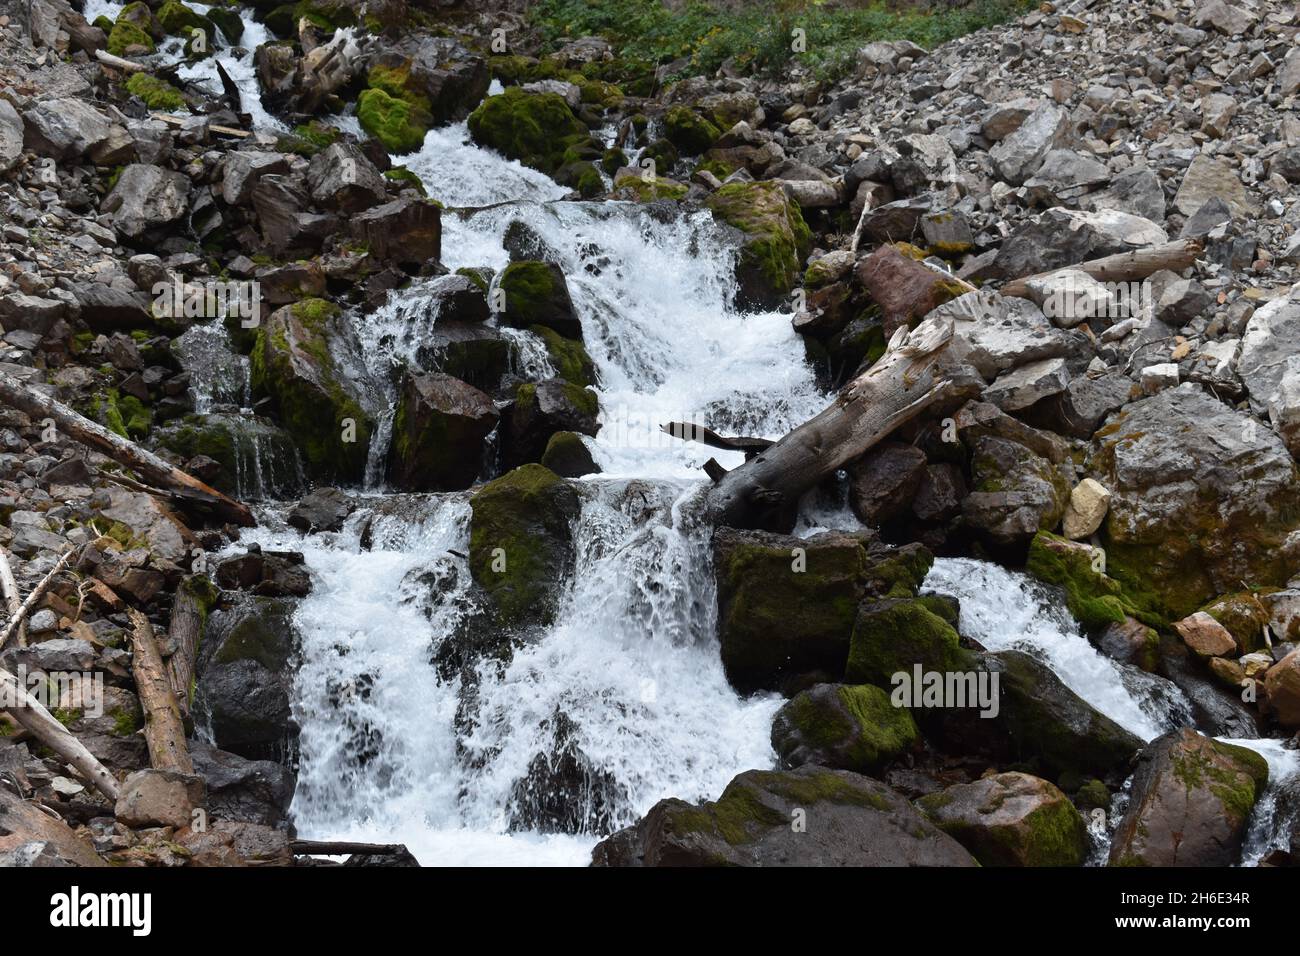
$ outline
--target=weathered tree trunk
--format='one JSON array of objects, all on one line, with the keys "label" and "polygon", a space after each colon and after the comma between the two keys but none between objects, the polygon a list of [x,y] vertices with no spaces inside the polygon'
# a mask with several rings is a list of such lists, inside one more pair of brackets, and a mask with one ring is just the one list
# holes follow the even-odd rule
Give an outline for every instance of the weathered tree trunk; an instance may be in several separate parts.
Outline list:
[{"label": "weathered tree trunk", "polygon": [[191,692],[204,617],[203,602],[195,592],[196,577],[188,577],[176,592],[168,633],[169,642],[174,648],[167,661],[168,676],[182,717],[188,719],[190,715]]},{"label": "weathered tree trunk", "polygon": [[849,383],[829,407],[735,469],[721,476],[709,493],[709,506],[717,522],[735,527],[789,530],[801,496],[850,460],[855,459],[896,429],[947,395],[949,382],[941,380],[934,367],[954,334],[950,319],[924,319],[914,330],[898,329],[884,354],[872,367]]},{"label": "weathered tree trunk", "polygon": [[184,727],[176,697],[159,651],[150,622],[140,611],[131,608],[129,613],[132,624],[133,675],[145,718],[144,732],[152,768],[193,773]]},{"label": "weathered tree trunk", "polygon": [[8,641],[8,631],[17,621],[17,633],[20,646],[25,645],[25,616],[20,614],[22,601],[7,553],[4,549],[0,547],[0,595],[3,599],[8,619],[5,635],[0,636],[0,651]]},{"label": "weathered tree trunk", "polygon": [[101,63],[119,70],[130,73],[151,72],[149,67],[143,64],[111,54],[102,49],[95,51],[95,56]]},{"label": "weathered tree trunk", "polygon": [[0,374],[0,400],[26,413],[36,419],[51,419],[62,432],[80,442],[96,449],[136,472],[147,481],[192,502],[209,508],[222,519],[244,526],[253,526],[256,522],[247,506],[230,498],[162,460],[154,454],[79,414],[70,408],[7,375]]},{"label": "weathered tree trunk", "polygon": [[1166,269],[1177,272],[1190,267],[1203,251],[1203,244],[1197,240],[1182,240],[1109,256],[1011,281],[998,290],[1004,296],[1027,297],[1029,281],[1069,269],[1079,270],[1099,281],[1134,281],[1144,279],[1161,270]]},{"label": "weathered tree trunk", "polygon": [[[70,563],[76,550],[68,550],[60,559],[55,566],[36,586],[22,603],[12,611],[10,619],[5,629],[0,635],[0,651],[4,648],[13,635],[19,631],[28,616],[35,608],[56,577]],[[5,559],[4,568],[8,572],[8,563]],[[8,575],[12,582],[12,573]]]},{"label": "weathered tree trunk", "polygon": [[14,676],[0,668],[0,699],[17,702],[16,706],[6,708],[5,713],[34,738],[54,752],[66,763],[74,768],[93,786],[115,803],[119,793],[118,783],[113,776],[72,733],[67,730],[39,701],[32,697]]}]

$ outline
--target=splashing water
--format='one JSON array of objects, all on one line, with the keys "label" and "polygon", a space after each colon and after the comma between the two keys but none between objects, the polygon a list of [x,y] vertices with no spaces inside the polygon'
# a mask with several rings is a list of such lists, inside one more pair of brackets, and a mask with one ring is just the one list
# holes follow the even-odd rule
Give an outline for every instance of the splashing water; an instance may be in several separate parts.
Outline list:
[{"label": "splashing water", "polygon": [[1264,757],[1269,766],[1269,780],[1266,790],[1254,808],[1243,845],[1241,866],[1257,866],[1264,857],[1274,850],[1289,849],[1289,834],[1300,820],[1300,750],[1286,749],[1283,740],[1233,738],[1219,738],[1225,742],[1249,748]]}]

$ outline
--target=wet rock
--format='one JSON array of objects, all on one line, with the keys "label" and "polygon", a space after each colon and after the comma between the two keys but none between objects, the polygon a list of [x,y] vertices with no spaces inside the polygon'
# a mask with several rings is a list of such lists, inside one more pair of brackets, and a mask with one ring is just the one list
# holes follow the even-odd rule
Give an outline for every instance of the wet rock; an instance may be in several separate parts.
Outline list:
[{"label": "wet rock", "polygon": [[870,685],[818,684],[796,695],[779,710],[773,719],[772,742],[784,768],[811,764],[869,774],[877,772],[912,747],[920,737],[914,721],[907,709],[894,707],[885,691]]},{"label": "wet rock", "polygon": [[985,777],[968,784],[960,784],[921,798],[916,806],[939,827],[967,848],[983,866],[1081,866],[1086,858],[1089,847],[1087,828],[1081,815],[1065,794],[1048,781],[1022,773],[1012,772]]},{"label": "wet rock", "polygon": [[1269,711],[1281,725],[1289,729],[1300,729],[1300,651],[1293,651],[1267,671],[1264,682],[1264,687]]},{"label": "wet rock", "polygon": [[727,184],[708,197],[706,204],[717,219],[740,230],[745,236],[736,264],[737,305],[742,308],[772,308],[797,284],[811,241],[811,234],[796,204],[789,199],[779,184],[771,182],[734,182]]},{"label": "wet rock", "polygon": [[626,791],[611,774],[595,767],[577,744],[577,728],[567,716],[558,711],[550,721],[553,731],[550,751],[536,755],[530,763],[526,774],[512,787],[509,826],[511,830],[547,833],[603,833],[612,830],[618,810],[627,800]]},{"label": "wet rock", "polygon": [[598,473],[602,470],[595,462],[589,448],[578,433],[570,431],[560,431],[551,436],[541,457],[541,464],[561,477],[568,478],[575,478]]},{"label": "wet rock", "polygon": [[861,459],[849,466],[850,487],[849,500],[855,514],[866,525],[877,528],[907,513],[925,472],[926,462],[925,454],[913,446],[895,442],[886,442],[877,446]]},{"label": "wet rock", "polygon": [[190,750],[196,773],[204,779],[207,792],[207,808],[212,817],[278,827],[286,823],[295,788],[295,778],[287,768],[275,762],[263,760],[252,761],[196,740],[190,742]]},{"label": "wet rock", "polygon": [[576,117],[562,96],[548,92],[531,93],[511,86],[501,95],[487,98],[468,118],[469,131],[475,142],[495,150],[505,156],[548,174],[558,169],[563,161],[565,150],[576,142],[585,141],[589,134],[585,125]]},{"label": "wet rock", "polygon": [[572,570],[574,555],[572,524],[579,511],[578,495],[568,483],[539,464],[526,464],[483,486],[471,500],[470,570],[475,582],[483,589],[503,626],[511,628],[549,623],[555,615],[560,586]]},{"label": "wet rock", "polygon": [[522,328],[538,325],[548,328],[567,338],[581,339],[582,327],[573,304],[564,275],[558,265],[548,262],[526,260],[513,262],[502,272],[497,287],[504,298],[501,320],[506,325]]},{"label": "wet rock", "polygon": [[481,469],[486,438],[497,425],[498,414],[490,397],[472,386],[445,374],[429,373],[409,376],[399,399],[392,426],[392,440],[388,462],[388,478],[396,487],[415,491],[452,490],[470,487]]},{"label": "wet rock", "polygon": [[307,183],[312,199],[319,205],[345,213],[359,212],[383,202],[387,196],[386,182],[375,167],[358,147],[348,143],[336,142],[313,157],[307,171]]},{"label": "wet rock", "polygon": [[434,126],[465,119],[487,93],[490,77],[486,60],[452,38],[417,34],[405,37],[398,43],[383,48],[369,63],[371,86],[376,85],[377,73],[383,74],[383,82],[394,83],[400,81],[405,90],[422,97]]},{"label": "wet rock", "polygon": [[[794,866],[827,865],[890,866],[976,866],[968,852],[922,817],[904,798],[881,783],[847,771],[806,766],[790,772],[747,771],[733,780],[717,801],[695,806],[674,798],[658,802],[641,822],[602,841],[593,851],[594,866]],[[807,821],[806,829],[791,826],[797,816]]]},{"label": "wet rock", "polygon": [[324,531],[330,532],[340,530],[345,520],[355,508],[355,502],[345,493],[338,488],[317,488],[299,501],[288,513],[287,524],[305,533]]},{"label": "wet rock", "polygon": [[500,435],[502,456],[508,466],[540,461],[552,437],[559,432],[575,432],[594,437],[599,429],[597,400],[594,391],[557,379],[552,379],[536,384],[527,384],[519,386]]},{"label": "wet rock", "polygon": [[[470,322],[443,320],[441,313],[427,339],[419,348],[417,356],[420,367],[450,375],[486,392],[494,392],[501,384],[503,377],[510,368],[513,354],[512,344],[498,328],[476,321]],[[486,312],[486,299],[483,303]]]},{"label": "wet rock", "polygon": [[419,268],[441,257],[441,208],[432,201],[400,198],[371,208],[350,218],[349,223],[353,235],[367,243],[370,253],[378,259],[391,261],[405,267]]},{"label": "wet rock", "polygon": [[1232,866],[1238,860],[1250,813],[1269,779],[1266,760],[1252,751],[1210,739],[1186,728],[1158,738],[1143,751],[1133,780],[1131,801],[1114,836],[1110,853],[1110,865],[1181,866]]},{"label": "wet rock", "polygon": [[310,593],[312,585],[310,575],[305,568],[302,554],[297,552],[264,552],[259,549],[237,557],[227,559],[217,564],[214,581],[222,589],[248,591],[263,597],[304,597]]}]

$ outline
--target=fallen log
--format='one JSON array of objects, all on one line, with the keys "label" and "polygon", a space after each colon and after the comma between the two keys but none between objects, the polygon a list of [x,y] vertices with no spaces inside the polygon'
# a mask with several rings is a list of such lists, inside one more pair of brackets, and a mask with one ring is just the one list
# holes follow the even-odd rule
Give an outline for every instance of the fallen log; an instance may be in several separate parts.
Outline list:
[{"label": "fallen log", "polygon": [[5,374],[0,374],[0,400],[26,413],[34,419],[51,419],[59,430],[74,439],[99,451],[137,473],[148,482],[174,493],[192,503],[206,507],[223,520],[251,528],[256,522],[249,508],[196,479],[125,438],[82,416],[69,407]]},{"label": "fallen log", "polygon": [[189,719],[192,700],[192,688],[204,616],[204,603],[197,590],[207,581],[198,575],[185,578],[176,594],[168,631],[168,643],[174,648],[167,660],[167,673],[182,719]]},{"label": "fallen log", "polygon": [[678,439],[698,442],[708,446],[726,450],[744,452],[748,458],[775,443],[769,439],[750,437],[739,437],[731,438],[722,436],[705,426],[687,422],[671,422],[660,426],[660,430]]},{"label": "fallen log", "polygon": [[380,856],[395,855],[408,851],[404,844],[389,845],[339,841],[294,840],[290,842],[291,852],[296,855],[373,855]]},{"label": "fallen log", "polygon": [[149,67],[143,64],[111,54],[100,48],[94,54],[97,60],[106,65],[122,71],[130,73],[151,72]]},{"label": "fallen log", "polygon": [[4,707],[4,712],[37,741],[50,749],[65,763],[71,766],[88,782],[115,803],[119,793],[118,781],[90,752],[86,747],[35,698],[31,696],[14,675],[0,668],[0,700],[14,705]]},{"label": "fallen log", "polygon": [[63,571],[73,558],[75,550],[66,551],[50,572],[42,579],[13,613],[5,629],[0,635],[0,651],[2,651],[9,640],[35,608],[58,574]]},{"label": "fallen log", "polygon": [[181,714],[150,623],[143,613],[131,608],[129,615],[132,625],[132,669],[137,691],[144,713],[144,734],[152,768],[193,773],[193,766],[189,753]]},{"label": "fallen log", "polygon": [[847,385],[826,409],[738,467],[720,476],[709,492],[708,506],[716,522],[734,527],[788,530],[793,525],[800,498],[833,472],[859,456],[903,424],[950,394],[950,381],[941,378],[935,367],[951,340],[954,331],[950,319],[925,319],[914,329],[898,328],[880,359]]},{"label": "fallen log", "polygon": [[1203,244],[1198,240],[1189,239],[1134,250],[1089,261],[1076,265],[1061,268],[1010,281],[998,290],[1002,296],[1027,297],[1029,282],[1070,269],[1081,271],[1100,282],[1113,281],[1133,281],[1147,278],[1156,272],[1166,269],[1177,272],[1190,267],[1203,252]]},{"label": "fallen log", "polygon": [[[0,595],[3,599],[9,619],[8,628],[16,619],[19,623],[17,632],[19,645],[24,646],[26,642],[26,631],[25,618],[20,615],[22,601],[7,553],[4,549],[0,547]],[[9,638],[0,636],[0,652]]]}]

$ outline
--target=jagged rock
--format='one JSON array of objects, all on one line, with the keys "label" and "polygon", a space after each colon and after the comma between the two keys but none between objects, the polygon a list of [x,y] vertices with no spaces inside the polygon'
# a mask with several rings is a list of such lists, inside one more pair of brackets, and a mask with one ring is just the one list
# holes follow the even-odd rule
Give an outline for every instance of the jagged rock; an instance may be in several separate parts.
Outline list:
[{"label": "jagged rock", "polygon": [[962,514],[967,524],[986,535],[998,546],[1026,545],[1038,531],[1055,528],[1064,514],[1072,486],[1072,477],[1064,465],[1044,457],[1025,444],[994,435],[962,435],[970,450],[972,491],[962,502]]},{"label": "jagged rock", "polygon": [[950,350],[955,358],[970,364],[989,382],[1002,372],[1030,362],[1065,356],[1070,349],[1069,341],[1061,330],[1057,329],[1030,300],[1012,297],[1003,297],[995,293],[979,291],[964,294],[936,308],[933,314],[954,320],[954,340]]},{"label": "jagged rock", "polygon": [[1090,537],[1100,526],[1109,507],[1110,495],[1109,490],[1092,478],[1086,478],[1071,490],[1069,501],[1063,519],[1063,533],[1066,538],[1078,540]]},{"label": "jagged rock", "polygon": [[895,442],[886,442],[875,447],[868,454],[848,467],[850,481],[849,500],[855,514],[866,526],[879,527],[907,513],[927,467],[925,454],[914,446]]},{"label": "jagged rock", "polygon": [[59,98],[37,102],[23,114],[25,130],[25,147],[39,155],[58,160],[73,160],[84,155],[109,138],[113,125],[106,117],[83,99]]},{"label": "jagged rock", "polygon": [[1164,222],[1166,214],[1166,200],[1159,178],[1154,171],[1145,167],[1134,167],[1115,176],[1108,187],[1103,191],[1089,195],[1084,202],[1086,208],[1096,211],[1110,209],[1141,217],[1156,223]]},{"label": "jagged rock", "polygon": [[1237,652],[1236,641],[1228,630],[1207,612],[1199,611],[1173,623],[1174,628],[1190,650],[1202,658],[1231,655]]},{"label": "jagged rock", "polygon": [[784,768],[792,768],[809,764],[864,773],[875,773],[913,746],[920,737],[914,721],[907,709],[894,707],[885,691],[870,685],[819,684],[796,695],[779,710],[773,719],[772,742]]},{"label": "jagged rock", "polygon": [[[850,866],[975,866],[975,861],[959,844],[927,822],[904,798],[881,783],[846,771],[807,766],[786,773],[750,770],[734,778],[717,801],[695,806],[673,798],[657,803],[641,822],[602,841],[593,851],[594,866],[707,866],[730,865],[789,866],[831,865]],[[806,829],[791,824],[797,818],[806,820]]]},{"label": "jagged rock", "polygon": [[511,466],[540,460],[553,436],[560,432],[570,431],[594,437],[599,430],[597,397],[593,391],[559,379],[552,379],[536,384],[529,383],[519,387],[504,424],[500,438],[503,461]]},{"label": "jagged rock", "polygon": [[144,769],[131,774],[122,784],[115,810],[117,820],[128,827],[141,827],[168,826],[176,828],[188,827],[193,821],[193,811],[205,807],[206,787],[202,776],[172,770]]},{"label": "jagged rock", "polygon": [[1051,358],[1028,363],[1003,373],[985,390],[984,395],[986,399],[1005,411],[1017,411],[1028,408],[1037,402],[1064,391],[1068,385],[1070,377],[1064,358]]},{"label": "jagged rock", "polygon": [[253,189],[261,175],[278,175],[286,173],[289,169],[285,154],[248,150],[227,152],[222,162],[221,196],[226,203],[232,205],[245,205],[252,201]]},{"label": "jagged rock", "polygon": [[1300,358],[1300,300],[1293,301],[1291,297],[1279,297],[1260,307],[1251,317],[1242,335],[1241,352],[1236,365],[1236,370],[1249,395],[1252,409],[1256,414],[1267,414],[1271,400],[1280,390],[1285,377]]},{"label": "jagged rock", "polygon": [[989,776],[967,784],[959,784],[921,798],[916,804],[936,825],[966,847],[983,866],[1081,866],[1086,859],[1090,845],[1084,819],[1065,794],[1048,781],[1022,773],[1012,772]]},{"label": "jagged rock", "polygon": [[1158,738],[1143,751],[1133,780],[1131,800],[1112,841],[1110,865],[1181,866],[1231,866],[1237,862],[1251,811],[1268,781],[1268,763],[1254,751],[1206,738],[1188,728]]},{"label": "jagged rock", "polygon": [[470,568],[474,581],[484,590],[501,624],[509,628],[550,623],[556,611],[559,585],[569,576],[574,560],[573,523],[579,511],[578,495],[568,483],[539,464],[526,464],[483,486],[471,499]]},{"label": "jagged rock", "polygon": [[740,230],[745,236],[736,264],[736,275],[738,284],[737,305],[743,308],[772,308],[793,288],[801,273],[801,267],[811,245],[811,234],[796,204],[791,201],[777,182],[731,182],[709,196],[705,203],[716,218]]},{"label": "jagged rock", "polygon": [[1300,728],[1300,650],[1293,651],[1267,671],[1264,683],[1268,709],[1282,726],[1292,729]]},{"label": "jagged rock", "polygon": [[993,267],[999,275],[1014,278],[1064,268],[1092,259],[1166,242],[1169,236],[1154,222],[1111,209],[1090,212],[1054,207],[1017,229],[1001,246]]},{"label": "jagged rock", "polygon": [[418,268],[441,257],[441,207],[432,201],[401,198],[366,210],[350,218],[349,223],[353,235],[367,243],[371,254],[381,260],[390,260],[400,265]]},{"label": "jagged rock", "polygon": [[207,792],[206,806],[211,815],[218,818],[278,827],[286,823],[295,788],[294,774],[285,767],[272,761],[251,761],[232,753],[225,752],[201,741],[191,740],[190,750],[196,773],[204,779]]},{"label": "jagged rock", "polygon": [[228,590],[242,590],[266,597],[304,597],[311,592],[311,578],[305,567],[302,554],[295,552],[264,552],[259,549],[221,562],[217,565],[214,580],[219,587]]},{"label": "jagged rock", "polygon": [[511,263],[501,274],[497,287],[504,298],[501,320],[504,324],[520,328],[541,325],[571,339],[581,339],[582,327],[573,304],[563,272],[558,265],[548,262],[525,260]]},{"label": "jagged rock", "polygon": [[8,172],[22,155],[24,142],[24,126],[22,118],[8,101],[0,101],[0,173]]},{"label": "jagged rock", "polygon": [[[492,392],[500,386],[503,377],[510,368],[513,354],[512,344],[498,328],[477,321],[471,322],[444,320],[441,314],[427,339],[420,345],[417,356],[420,367],[438,371],[454,376],[483,391]],[[482,305],[486,312],[486,299]]]},{"label": "jagged rock", "polygon": [[1031,200],[1044,206],[1054,206],[1077,200],[1095,186],[1111,182],[1110,170],[1101,162],[1082,153],[1065,149],[1054,149],[1048,153],[1040,167],[1024,184]]},{"label": "jagged rock", "polygon": [[1022,184],[1037,171],[1050,151],[1063,143],[1068,130],[1068,114],[1054,102],[1043,102],[1018,125],[1015,130],[999,141],[989,152],[989,157],[998,173],[1006,181],[1016,185]]},{"label": "jagged rock", "polygon": [[307,183],[313,200],[319,205],[345,213],[356,213],[383,202],[387,196],[386,182],[375,167],[358,147],[348,143],[336,142],[313,157],[307,171]]},{"label": "jagged rock", "polygon": [[337,531],[341,529],[344,521],[355,508],[355,503],[343,492],[334,488],[318,488],[303,498],[288,513],[287,524],[305,533]]},{"label": "jagged rock", "polygon": [[398,402],[393,424],[387,476],[396,487],[413,491],[450,490],[470,487],[482,467],[485,439],[497,425],[498,415],[490,396],[448,374],[430,373],[408,377]]},{"label": "jagged rock", "polygon": [[558,711],[548,723],[553,729],[550,750],[535,755],[524,776],[515,782],[511,794],[510,829],[546,833],[603,833],[612,830],[617,809],[627,798],[626,791],[610,773],[595,767],[577,743],[577,729],[572,720]]},{"label": "jagged rock", "polygon": [[1135,382],[1121,372],[1111,372],[1094,378],[1080,376],[1072,378],[1065,391],[1052,402],[1046,403],[1051,407],[1044,410],[1045,424],[1055,432],[1086,440],[1092,436],[1106,416],[1124,406],[1134,398]]},{"label": "jagged rock", "polygon": [[1183,617],[1217,595],[1240,589],[1242,580],[1257,586],[1282,584],[1300,569],[1300,557],[1290,542],[1300,504],[1300,489],[1293,461],[1278,436],[1214,399],[1195,384],[1184,384],[1127,406],[1098,435],[1087,467],[1113,494],[1103,533],[1109,573],[1137,591],[1154,594],[1173,617]]},{"label": "jagged rock", "polygon": [[61,819],[16,796],[6,787],[0,787],[0,866],[12,867],[49,866],[61,867],[80,866],[103,866],[104,862],[87,842],[82,839]]},{"label": "jagged rock", "polygon": [[189,207],[190,181],[186,174],[151,165],[131,164],[124,169],[115,186],[102,202],[100,211],[111,214],[113,227],[127,239],[140,240],[153,231],[172,225],[184,217]]},{"label": "jagged rock", "polygon": [[386,70],[395,83],[399,76],[406,90],[423,97],[433,124],[438,125],[465,119],[487,93],[490,77],[486,60],[450,37],[430,36],[422,33],[405,37],[396,44],[385,47],[369,61],[371,84],[375,83],[376,70]]},{"label": "jagged rock", "polygon": [[277,254],[287,258],[296,255],[311,255],[318,251],[328,237],[336,232],[339,222],[338,217],[308,211],[310,203],[301,177],[268,173],[261,173],[251,189],[251,202],[265,242]]},{"label": "jagged rock", "polygon": [[1209,199],[1218,198],[1225,202],[1235,215],[1253,217],[1257,209],[1236,171],[1223,160],[1201,153],[1192,162],[1185,174],[1173,201],[1174,209],[1186,216],[1194,215]]}]

